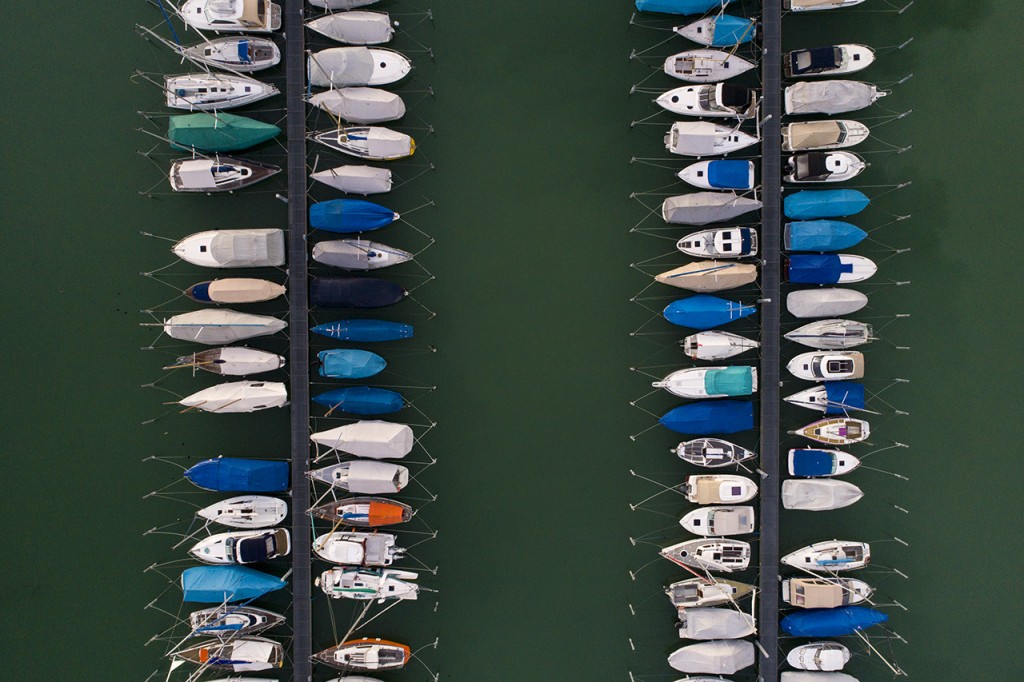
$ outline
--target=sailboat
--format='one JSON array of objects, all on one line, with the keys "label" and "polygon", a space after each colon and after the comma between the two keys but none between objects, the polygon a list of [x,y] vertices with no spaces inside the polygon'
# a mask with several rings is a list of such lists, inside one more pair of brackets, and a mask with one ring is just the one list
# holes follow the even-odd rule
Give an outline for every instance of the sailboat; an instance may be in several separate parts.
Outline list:
[{"label": "sailboat", "polygon": [[399,669],[405,667],[412,655],[409,646],[379,638],[361,638],[344,642],[313,655],[313,660],[343,671],[367,672]]},{"label": "sailboat", "polygon": [[343,462],[312,470],[308,474],[311,478],[352,493],[373,495],[378,494],[397,493],[407,485],[409,480],[409,470],[405,467],[385,462],[356,459]]},{"label": "sailboat", "polygon": [[734,603],[749,594],[753,593],[754,589],[752,585],[725,579],[697,577],[671,583],[664,591],[674,607],[681,608],[690,608],[712,606]]},{"label": "sailboat", "polygon": [[419,577],[417,573],[390,569],[362,569],[346,567],[335,567],[322,573],[314,582],[329,597],[336,599],[349,599],[361,601],[375,600],[379,603],[389,600],[414,600],[418,598],[419,586],[411,582]]},{"label": "sailboat", "polygon": [[280,91],[273,85],[241,75],[213,73],[189,73],[164,77],[164,88],[166,104],[169,108],[193,111],[205,111],[222,110],[244,106],[278,95]]},{"label": "sailboat", "polygon": [[413,516],[412,506],[388,498],[378,497],[353,497],[326,503],[310,509],[309,513],[315,517],[349,526],[362,527],[381,527],[408,522]]},{"label": "sailboat", "polygon": [[216,155],[210,158],[194,158],[178,159],[172,162],[168,176],[172,190],[178,192],[210,193],[217,192],[231,192],[255,184],[280,172],[280,168],[270,164],[232,157]]},{"label": "sailboat", "polygon": [[755,64],[728,51],[712,49],[697,49],[681,52],[670,56],[664,61],[663,69],[666,74],[678,79],[691,82],[714,83],[739,75],[755,68]]},{"label": "sailboat", "polygon": [[736,465],[742,462],[757,457],[756,453],[728,441],[714,438],[702,438],[682,442],[673,450],[681,459],[692,464],[708,468],[717,468]]},{"label": "sailboat", "polygon": [[287,405],[288,397],[286,385],[282,382],[237,381],[220,384],[199,391],[181,399],[178,403],[183,406],[211,413],[247,413]]},{"label": "sailboat", "polygon": [[175,659],[186,661],[201,666],[205,669],[238,672],[269,670],[282,667],[284,660],[284,651],[281,644],[272,640],[260,637],[239,637],[226,640],[206,640],[192,646],[172,652],[169,656]]},{"label": "sailboat", "polygon": [[197,610],[190,613],[189,620],[193,636],[208,635],[224,638],[232,638],[256,634],[285,623],[286,616],[264,609],[246,605],[223,605],[215,607]]},{"label": "sailboat", "polygon": [[368,11],[348,11],[336,13],[330,13],[304,23],[306,27],[335,41],[351,45],[377,45],[387,43],[393,38],[395,30],[387,13]]},{"label": "sailboat", "polygon": [[350,566],[383,567],[389,566],[406,551],[396,545],[396,536],[388,533],[372,532],[343,532],[333,531],[316,537],[313,541],[312,549],[320,558],[333,563]]},{"label": "sailboat", "polygon": [[162,323],[164,333],[174,339],[191,341],[202,344],[215,345],[234,342],[255,337],[275,334],[287,327],[287,322],[274,317],[248,314],[226,309],[207,309],[172,316]]},{"label": "sailboat", "polygon": [[695,360],[722,360],[760,347],[760,343],[742,336],[717,330],[709,330],[686,336],[680,343],[686,355]]},{"label": "sailboat", "polygon": [[259,495],[243,495],[225,499],[198,510],[195,516],[224,526],[247,529],[259,529],[274,526],[280,523],[286,518],[288,511],[288,503],[282,499]]},{"label": "sailboat", "polygon": [[199,351],[187,356],[178,357],[175,364],[164,367],[166,369],[192,368],[224,376],[244,376],[276,370],[285,365],[285,357],[269,352],[245,347],[230,346]]}]

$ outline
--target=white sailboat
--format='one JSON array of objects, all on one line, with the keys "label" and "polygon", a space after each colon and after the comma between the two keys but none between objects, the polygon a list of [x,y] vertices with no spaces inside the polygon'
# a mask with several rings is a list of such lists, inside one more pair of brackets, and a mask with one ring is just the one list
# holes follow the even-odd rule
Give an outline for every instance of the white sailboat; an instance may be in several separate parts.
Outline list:
[{"label": "white sailboat", "polygon": [[247,413],[287,405],[288,399],[286,384],[278,382],[236,381],[217,385],[194,393],[178,401],[180,405],[202,411],[214,413]]}]

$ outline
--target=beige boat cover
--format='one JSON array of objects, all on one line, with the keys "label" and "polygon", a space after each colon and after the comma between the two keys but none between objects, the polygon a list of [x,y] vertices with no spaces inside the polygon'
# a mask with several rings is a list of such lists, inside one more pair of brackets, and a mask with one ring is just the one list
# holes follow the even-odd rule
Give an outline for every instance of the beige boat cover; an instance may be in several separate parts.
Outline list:
[{"label": "beige boat cover", "polygon": [[210,345],[222,345],[249,338],[273,334],[287,327],[287,322],[274,317],[247,314],[227,309],[208,309],[173,316],[164,321],[163,331],[172,338]]},{"label": "beige boat cover", "polygon": [[716,640],[683,647],[672,653],[667,661],[676,670],[687,673],[731,674],[753,665],[755,661],[754,645],[750,641],[736,640]]},{"label": "beige boat cover", "polygon": [[711,509],[708,524],[708,530],[712,531],[714,535],[726,536],[752,532],[753,518],[753,509],[749,507],[720,507]]},{"label": "beige boat cover", "polygon": [[234,229],[218,231],[211,241],[210,247],[211,257],[222,267],[277,267],[285,264],[285,255],[284,232],[279,229]]},{"label": "beige boat cover", "polygon": [[246,26],[257,28],[263,28],[266,24],[266,14],[259,9],[265,4],[259,0],[243,0],[243,9],[239,22]]},{"label": "beige boat cover", "polygon": [[846,590],[842,585],[815,579],[791,579],[790,584],[790,603],[806,608],[834,608],[847,604]]},{"label": "beige boat cover", "polygon": [[745,213],[760,209],[762,202],[728,192],[709,192],[705,191],[670,197],[663,202],[661,211],[663,219],[668,223],[677,224],[702,225],[729,220]]},{"label": "beige boat cover", "polygon": [[842,133],[842,129],[839,123],[835,121],[814,121],[816,122],[794,123],[788,126],[788,140],[790,148],[794,150],[812,149],[830,146],[838,143]]},{"label": "beige boat cover", "polygon": [[752,264],[706,260],[691,263],[657,275],[654,279],[660,283],[697,292],[713,292],[736,288],[755,281],[757,277],[757,267]]},{"label": "beige boat cover", "polygon": [[368,84],[374,71],[374,59],[370,49],[365,47],[340,47],[325,49],[310,55],[308,62],[308,70],[309,84],[314,87],[331,87],[364,86]]},{"label": "beige boat cover", "polygon": [[788,479],[783,482],[781,490],[782,505],[785,509],[821,511],[837,509],[852,505],[863,497],[863,491],[855,485],[844,481],[832,480],[818,480]]},{"label": "beige boat cover", "polygon": [[218,303],[248,303],[268,301],[283,295],[286,290],[284,286],[267,280],[250,278],[228,278],[215,280],[209,283],[208,292],[211,301]]},{"label": "beige boat cover", "polygon": [[754,633],[754,619],[748,614],[742,613],[731,608],[702,608],[690,608],[680,611],[680,617],[679,634],[681,638],[697,640],[736,639],[748,636]]}]

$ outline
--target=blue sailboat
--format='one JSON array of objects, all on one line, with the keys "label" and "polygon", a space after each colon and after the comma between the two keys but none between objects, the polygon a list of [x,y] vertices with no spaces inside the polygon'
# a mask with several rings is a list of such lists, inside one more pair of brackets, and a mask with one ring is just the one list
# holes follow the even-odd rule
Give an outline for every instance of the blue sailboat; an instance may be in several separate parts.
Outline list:
[{"label": "blue sailboat", "polygon": [[712,9],[717,9],[733,0],[635,0],[635,7],[640,11],[655,12],[669,14],[702,14]]},{"label": "blue sailboat", "polygon": [[226,602],[251,600],[286,586],[285,580],[248,567],[231,565],[227,566],[202,566],[189,568],[183,571],[181,577],[181,585],[183,592],[183,601],[220,604]]},{"label": "blue sailboat", "polygon": [[787,274],[789,283],[800,284],[835,284],[844,281],[843,276],[854,272],[854,265],[841,259],[839,255],[833,254],[795,254],[788,257]]},{"label": "blue sailboat", "polygon": [[414,329],[412,325],[384,320],[362,319],[346,319],[317,325],[311,328],[312,332],[337,340],[360,342],[384,342],[412,338],[414,334]]},{"label": "blue sailboat", "polygon": [[313,397],[313,401],[332,410],[361,415],[379,415],[397,412],[405,406],[405,401],[401,394],[391,390],[362,386],[336,389],[319,394]]},{"label": "blue sailboat", "polygon": [[354,349],[332,349],[319,352],[317,357],[320,362],[319,374],[324,377],[344,379],[359,379],[373,376],[381,372],[387,364],[383,357],[369,351]]},{"label": "blue sailboat", "polygon": [[344,276],[326,276],[310,279],[310,304],[322,308],[356,308],[367,309],[385,307],[399,302],[407,295],[407,291],[401,286],[391,281],[366,277]]},{"label": "blue sailboat", "polygon": [[858,227],[847,222],[831,220],[812,220],[786,223],[783,236],[784,248],[791,251],[814,251],[819,252],[836,251],[852,247],[859,243],[867,237],[867,233]]},{"label": "blue sailboat", "polygon": [[870,199],[860,191],[851,189],[834,190],[803,190],[789,195],[784,198],[784,214],[789,218],[797,220],[842,217],[857,214],[869,205]]},{"label": "blue sailboat", "polygon": [[867,628],[888,621],[888,615],[871,608],[859,606],[847,606],[838,608],[824,609],[809,609],[787,615],[781,621],[781,627],[788,634],[798,637],[835,637],[849,635]]},{"label": "blue sailboat", "polygon": [[696,295],[684,299],[680,299],[671,303],[664,309],[663,314],[666,320],[673,324],[700,330],[705,330],[720,326],[732,321],[746,317],[756,312],[756,307],[708,295]]},{"label": "blue sailboat", "polygon": [[310,227],[343,234],[370,231],[384,227],[399,219],[399,214],[385,207],[369,201],[354,199],[337,199],[313,203],[309,209]]},{"label": "blue sailboat", "polygon": [[691,403],[672,409],[659,419],[659,423],[676,432],[691,435],[729,434],[753,429],[754,425],[753,403],[749,401],[725,400],[692,402]]},{"label": "blue sailboat", "polygon": [[756,22],[752,19],[738,17],[726,14],[722,14],[717,16],[705,17],[685,26],[675,27],[674,31],[685,38],[701,44],[713,47],[728,47],[750,42],[756,33]]},{"label": "blue sailboat", "polygon": [[219,492],[283,492],[289,489],[289,463],[285,461],[221,457],[202,461],[187,469],[183,475],[196,486],[208,490]]}]

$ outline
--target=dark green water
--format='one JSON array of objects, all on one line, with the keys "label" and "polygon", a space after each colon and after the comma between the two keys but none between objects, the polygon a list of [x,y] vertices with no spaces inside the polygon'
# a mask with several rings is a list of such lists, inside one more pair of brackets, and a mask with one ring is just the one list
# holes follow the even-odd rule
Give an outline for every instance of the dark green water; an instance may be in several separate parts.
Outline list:
[{"label": "dark green water", "polygon": [[[380,634],[426,644],[439,634],[441,648],[423,657],[447,679],[625,680],[628,669],[649,679],[675,679],[661,657],[677,645],[670,612],[657,588],[674,572],[657,563],[632,584],[627,575],[655,556],[652,545],[632,547],[626,538],[671,529],[674,519],[629,512],[626,504],[654,491],[628,476],[629,467],[672,481],[685,473],[664,450],[676,439],[653,433],[633,444],[626,437],[651,423],[627,403],[647,390],[629,366],[655,364],[662,348],[628,336],[648,315],[627,300],[645,283],[627,264],[668,250],[657,241],[627,232],[644,214],[628,193],[669,184],[669,171],[627,164],[631,155],[655,156],[662,129],[627,127],[654,108],[628,87],[646,73],[626,56],[661,37],[628,26],[629,2],[491,4],[435,2],[435,27],[418,27],[413,35],[434,47],[437,62],[421,71],[438,95],[416,110],[436,127],[419,154],[438,168],[387,200],[403,211],[430,197],[437,205],[409,218],[439,240],[421,261],[439,277],[416,295],[438,314],[421,335],[438,353],[396,359],[396,370],[439,389],[416,402],[439,426],[424,441],[440,462],[423,479],[441,498],[422,513],[440,537],[416,552],[441,571],[424,583],[440,591],[436,616],[430,600],[397,608],[380,625]],[[287,451],[287,415],[171,415],[143,428],[171,396],[139,386],[157,379],[170,351],[138,351],[157,336],[138,312],[174,297],[173,290],[136,274],[171,262],[166,243],[137,236],[140,229],[174,238],[209,227],[283,226],[285,207],[265,191],[218,198],[140,198],[136,191],[164,182],[159,167],[135,153],[157,144],[139,133],[137,110],[159,111],[160,98],[153,86],[128,80],[133,70],[175,69],[173,59],[132,35],[132,24],[158,22],[156,10],[139,4],[62,4],[57,23],[35,6],[9,6],[1,32],[9,51],[2,74],[8,135],[1,175],[7,291],[4,302],[7,557],[3,601],[8,680],[144,678],[160,664],[161,644],[142,645],[170,619],[144,607],[168,587],[147,565],[175,558],[170,537],[141,534],[192,514],[186,505],[141,497],[175,479],[176,469],[145,456],[282,455]],[[866,227],[909,212],[914,217],[877,234],[878,241],[914,251],[884,262],[880,279],[913,281],[907,288],[871,286],[871,314],[913,313],[885,330],[886,341],[868,348],[869,376],[881,387],[890,376],[913,380],[885,395],[911,416],[878,420],[877,442],[913,445],[874,456],[867,463],[911,477],[908,483],[865,470],[852,479],[868,493],[855,508],[811,519],[786,514],[783,549],[826,536],[907,540],[875,544],[876,561],[911,576],[872,574],[871,581],[910,610],[891,609],[893,627],[911,643],[891,648],[913,679],[1015,680],[1021,675],[1017,518],[1022,428],[1013,400],[1021,378],[1019,350],[1017,137],[1011,126],[1022,103],[1020,69],[988,47],[1014,45],[1023,24],[1018,4],[1004,0],[966,6],[949,1],[920,3],[905,15],[863,13],[786,20],[786,48],[851,40],[881,46],[917,38],[903,53],[883,54],[864,78],[881,83],[916,74],[882,103],[913,116],[878,129],[875,136],[913,152],[874,155],[863,184],[915,183],[878,201],[858,222]],[[875,662],[859,661],[852,671],[863,680],[885,679],[888,673]],[[167,280],[181,289],[202,276],[174,268]],[[317,647],[331,644],[331,628],[319,607]],[[182,393],[196,383],[176,376],[160,384]],[[417,669],[387,679],[424,679]]]}]

